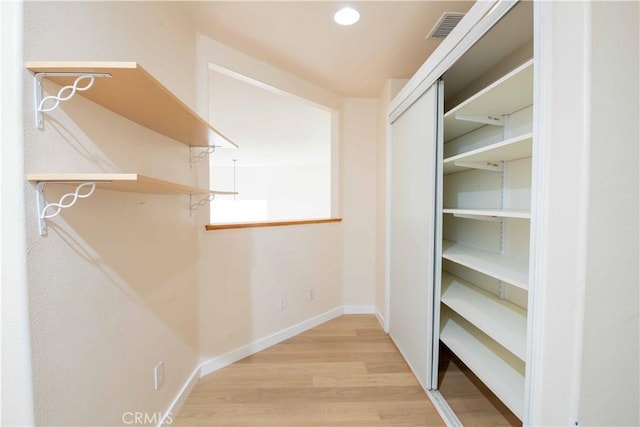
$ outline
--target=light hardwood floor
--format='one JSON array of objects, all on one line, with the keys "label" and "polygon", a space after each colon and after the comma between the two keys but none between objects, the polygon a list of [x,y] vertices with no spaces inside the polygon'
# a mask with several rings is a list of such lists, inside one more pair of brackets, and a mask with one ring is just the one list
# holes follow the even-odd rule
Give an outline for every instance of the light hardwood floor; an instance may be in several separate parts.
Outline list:
[{"label": "light hardwood floor", "polygon": [[383,331],[373,315],[346,315],[328,322],[201,379],[174,420],[173,425],[184,426],[261,426],[291,426],[302,427],[325,426],[402,426],[409,427],[440,426],[444,424],[392,341]]}]

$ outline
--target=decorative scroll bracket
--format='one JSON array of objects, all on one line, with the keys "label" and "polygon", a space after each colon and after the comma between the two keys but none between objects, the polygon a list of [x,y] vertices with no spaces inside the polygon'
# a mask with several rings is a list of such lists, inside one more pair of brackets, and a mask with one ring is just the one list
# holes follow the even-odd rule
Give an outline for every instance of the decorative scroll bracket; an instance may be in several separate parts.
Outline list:
[{"label": "decorative scroll bracket", "polygon": [[[190,156],[189,160],[190,170],[193,166],[193,165],[203,158],[214,154],[217,147],[219,146],[212,145],[207,146],[190,146]],[[196,149],[203,150],[199,153],[196,153]]]},{"label": "decorative scroll bracket", "polygon": [[211,192],[213,193],[210,193],[206,196],[195,202],[194,201],[194,195],[190,194],[189,198],[190,202],[190,211],[192,212],[198,209],[208,203],[213,201],[215,198],[215,193]]},{"label": "decorative scroll bracket", "polygon": [[[112,74],[104,73],[35,73],[34,78],[35,110],[36,127],[40,129],[44,127],[43,113],[55,110],[61,102],[69,100],[78,92],[86,91],[92,87],[96,78],[106,77],[110,78]],[[72,85],[62,87],[56,95],[47,96],[43,98],[42,79],[47,77],[77,77]],[[45,109],[45,105],[48,101],[52,101],[52,105]],[[84,80],[89,80],[83,87],[79,84]]]},{"label": "decorative scroll bracket", "polygon": [[457,166],[473,169],[477,169],[490,171],[500,173],[504,171],[504,162],[500,161],[494,162],[496,161],[480,161],[474,162],[460,161],[456,161],[453,163]]},{"label": "decorative scroll bracket", "polygon": [[455,117],[458,120],[467,121],[485,124],[497,126],[505,126],[504,116],[499,116],[499,117],[487,115],[476,115],[456,114]]},{"label": "decorative scroll bracket", "polygon": [[[47,232],[46,220],[58,216],[63,209],[71,207],[76,203],[78,199],[88,198],[94,193],[97,182],[85,182],[78,184],[74,192],[63,195],[58,202],[46,203],[44,191],[46,184],[52,182],[39,182],[36,187],[37,193],[37,201],[38,215],[39,231],[40,235],[45,235]],[[89,191],[84,194],[80,192],[85,188],[89,188]],[[72,199],[67,203],[66,200],[70,198]],[[51,213],[46,212],[51,209]],[[68,184],[66,181],[64,184]]]}]

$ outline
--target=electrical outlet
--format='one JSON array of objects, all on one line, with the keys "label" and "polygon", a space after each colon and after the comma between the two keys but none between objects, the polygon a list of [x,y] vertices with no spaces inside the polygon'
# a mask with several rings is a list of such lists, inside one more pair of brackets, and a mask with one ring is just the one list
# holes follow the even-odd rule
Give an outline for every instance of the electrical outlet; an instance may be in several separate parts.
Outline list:
[{"label": "electrical outlet", "polygon": [[155,366],[154,371],[154,384],[155,390],[159,390],[159,389],[162,385],[164,381],[164,365],[162,361]]},{"label": "electrical outlet", "polygon": [[313,288],[312,287],[309,291],[309,297],[310,301],[313,301],[315,298],[315,292]]},{"label": "electrical outlet", "polygon": [[280,300],[280,310],[283,311],[285,310],[286,306],[286,299],[285,297],[281,297]]}]

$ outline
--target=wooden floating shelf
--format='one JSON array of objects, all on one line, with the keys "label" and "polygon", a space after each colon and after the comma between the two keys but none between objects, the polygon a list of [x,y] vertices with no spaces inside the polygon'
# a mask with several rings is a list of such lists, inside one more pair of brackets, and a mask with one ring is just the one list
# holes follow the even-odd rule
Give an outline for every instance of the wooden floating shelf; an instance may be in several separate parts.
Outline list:
[{"label": "wooden floating shelf", "polygon": [[443,307],[441,318],[441,326],[440,339],[476,374],[515,415],[522,419],[524,410],[524,384],[525,364],[515,356],[457,314]]},{"label": "wooden floating shelf", "polygon": [[97,188],[116,191],[140,193],[159,194],[200,194],[204,195],[212,193],[215,194],[238,194],[233,192],[217,191],[184,185],[139,174],[132,173],[45,173],[43,174],[28,174],[27,179],[32,182],[39,183],[43,182],[48,183],[66,183],[70,184],[88,182],[97,182]]},{"label": "wooden floating shelf", "polygon": [[461,243],[443,240],[443,258],[485,274],[523,289],[528,289],[528,259],[509,255],[505,255],[469,245]]},{"label": "wooden floating shelf", "polygon": [[527,312],[522,308],[505,300],[502,300],[493,294],[453,275],[443,272],[442,279],[442,291],[441,302],[456,312],[523,361],[526,359],[526,348]]},{"label": "wooden floating shelf", "polygon": [[529,157],[532,155],[532,133],[527,134],[489,145],[488,146],[450,157],[444,160],[443,165],[444,175],[468,170],[471,169],[465,166],[456,165],[455,162],[488,162],[511,161]]},{"label": "wooden floating shelf", "polygon": [[[111,75],[111,78],[96,78],[92,88],[78,94],[118,114],[152,130],[184,144],[192,146],[207,146],[212,145],[231,148],[238,146],[199,116],[136,62],[28,62],[25,67],[34,73],[105,73]],[[47,76],[48,79],[62,86],[73,85],[76,77]]]},{"label": "wooden floating shelf", "polygon": [[449,111],[444,116],[444,133],[445,141],[451,140],[486,125],[478,122],[456,119],[456,115],[473,116],[483,116],[500,117],[506,114],[511,114],[533,104],[533,59],[525,63]]},{"label": "wooden floating shelf", "polygon": [[451,214],[469,217],[477,216],[478,217],[492,217],[505,218],[528,219],[532,218],[529,210],[505,209],[468,209],[446,208],[442,212],[446,214]]}]

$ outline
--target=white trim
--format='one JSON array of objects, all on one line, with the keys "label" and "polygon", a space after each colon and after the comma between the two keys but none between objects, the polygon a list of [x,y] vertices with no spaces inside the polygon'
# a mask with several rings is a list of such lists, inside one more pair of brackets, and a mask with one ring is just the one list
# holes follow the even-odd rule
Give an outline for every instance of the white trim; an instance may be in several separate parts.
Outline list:
[{"label": "white trim", "polygon": [[[345,307],[338,307],[329,311],[297,324],[275,333],[233,350],[204,362],[200,366],[200,377],[203,377],[244,358],[277,344],[305,331],[344,314],[353,314],[347,312]],[[359,306],[347,306],[350,307],[361,307]]]},{"label": "white trim", "polygon": [[392,125],[387,121],[386,126],[386,170],[385,213],[385,286],[385,321],[384,330],[388,335],[390,326],[390,268],[391,252],[390,248],[391,230],[391,190],[392,154]]},{"label": "white trim", "polygon": [[426,390],[426,394],[431,401],[440,416],[448,427],[461,427],[464,425],[462,423],[448,404],[447,402],[438,390]]},{"label": "white trim", "polygon": [[198,365],[194,370],[168,407],[164,413],[158,425],[160,427],[171,425],[174,419],[173,417],[178,413],[189,395],[201,376],[200,374],[202,365]]},{"label": "white trim", "polygon": [[375,313],[375,309],[373,305],[346,305],[344,306],[343,307],[343,314],[373,314]]},{"label": "white trim", "polygon": [[386,322],[385,318],[381,312],[379,311],[378,307],[374,307],[374,313],[378,321],[385,332],[387,332],[386,327]]}]

